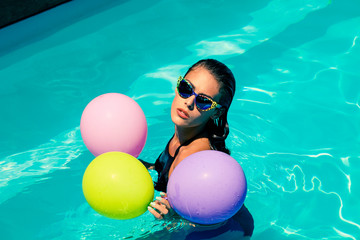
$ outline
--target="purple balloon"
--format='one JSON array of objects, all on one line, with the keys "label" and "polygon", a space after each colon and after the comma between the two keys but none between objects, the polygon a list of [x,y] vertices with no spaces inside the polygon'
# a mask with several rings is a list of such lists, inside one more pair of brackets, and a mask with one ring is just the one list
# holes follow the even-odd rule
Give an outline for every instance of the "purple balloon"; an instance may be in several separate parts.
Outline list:
[{"label": "purple balloon", "polygon": [[211,150],[205,150],[193,154],[184,159],[174,170],[169,180],[167,187],[168,200],[173,209],[182,217],[192,222],[202,224],[213,224],[225,221],[230,218],[240,209],[244,202],[247,190],[247,185],[245,176],[243,170],[238,162],[228,154],[219,151]]}]

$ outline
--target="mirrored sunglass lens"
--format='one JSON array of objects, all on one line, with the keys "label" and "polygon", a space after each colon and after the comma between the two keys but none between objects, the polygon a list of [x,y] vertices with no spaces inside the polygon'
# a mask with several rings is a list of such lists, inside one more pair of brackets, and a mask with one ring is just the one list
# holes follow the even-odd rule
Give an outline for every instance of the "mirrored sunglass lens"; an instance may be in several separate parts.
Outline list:
[{"label": "mirrored sunglass lens", "polygon": [[193,91],[191,87],[185,80],[181,80],[178,87],[179,94],[184,97],[190,97],[193,93]]},{"label": "mirrored sunglass lens", "polygon": [[196,99],[196,103],[199,108],[203,110],[205,110],[211,107],[212,103],[212,101],[210,99],[200,96],[199,95]]}]

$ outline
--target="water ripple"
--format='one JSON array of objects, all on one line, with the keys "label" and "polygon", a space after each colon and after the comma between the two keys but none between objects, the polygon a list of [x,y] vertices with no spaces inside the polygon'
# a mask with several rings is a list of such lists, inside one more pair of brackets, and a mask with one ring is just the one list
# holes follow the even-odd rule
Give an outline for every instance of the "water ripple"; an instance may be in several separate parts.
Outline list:
[{"label": "water ripple", "polygon": [[30,185],[42,178],[41,177],[51,172],[62,169],[66,169],[69,162],[74,159],[78,158],[86,149],[82,141],[80,134],[80,128],[78,127],[70,131],[67,131],[59,135],[52,139],[47,143],[41,145],[37,148],[7,156],[0,161],[0,203],[1,203],[17,194]]}]

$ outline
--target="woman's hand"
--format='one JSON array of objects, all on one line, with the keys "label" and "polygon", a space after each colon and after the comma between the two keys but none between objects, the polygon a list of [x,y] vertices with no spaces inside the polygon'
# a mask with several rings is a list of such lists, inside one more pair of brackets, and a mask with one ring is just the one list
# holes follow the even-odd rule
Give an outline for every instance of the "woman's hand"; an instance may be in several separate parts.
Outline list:
[{"label": "woman's hand", "polygon": [[153,214],[157,219],[162,219],[167,218],[173,215],[173,211],[167,199],[167,194],[163,192],[160,192],[161,197],[157,197],[155,201],[150,203],[150,205],[148,208],[149,212]]}]

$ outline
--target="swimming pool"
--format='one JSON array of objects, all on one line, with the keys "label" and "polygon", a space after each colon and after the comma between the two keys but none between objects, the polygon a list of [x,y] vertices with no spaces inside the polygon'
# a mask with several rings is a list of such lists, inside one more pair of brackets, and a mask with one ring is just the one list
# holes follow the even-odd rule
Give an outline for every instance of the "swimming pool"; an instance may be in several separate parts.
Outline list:
[{"label": "swimming pool", "polygon": [[140,158],[153,163],[167,142],[173,129],[169,113],[177,77],[191,64],[201,58],[212,57],[224,62],[233,70],[239,87],[229,114],[230,136],[227,143],[232,151],[232,156],[240,162],[248,179],[248,195],[245,202],[255,219],[254,239],[360,239],[360,104],[360,73],[359,68],[360,4],[355,0],[305,0],[283,1],[279,0],[233,1],[158,1],[152,2],[136,0],[122,1],[82,1],[68,3],[24,21],[0,30],[0,113],[0,229],[3,239],[138,239],[163,228],[161,221],[156,221],[147,213],[138,218],[125,221],[110,220],[95,213],[85,201],[81,188],[82,175],[93,157],[83,144],[79,130],[80,115],[87,103],[96,96],[108,92],[120,92],[132,97],[140,104],[147,118],[149,130],[148,139]]}]

